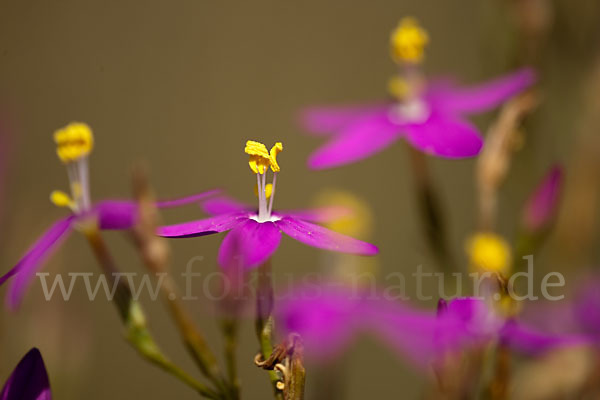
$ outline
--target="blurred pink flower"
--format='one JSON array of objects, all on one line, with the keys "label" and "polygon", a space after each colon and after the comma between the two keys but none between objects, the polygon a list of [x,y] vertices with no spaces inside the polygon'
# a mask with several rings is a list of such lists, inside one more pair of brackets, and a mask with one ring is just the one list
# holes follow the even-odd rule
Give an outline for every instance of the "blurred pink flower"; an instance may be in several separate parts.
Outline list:
[{"label": "blurred pink flower", "polygon": [[332,135],[331,140],[311,155],[308,161],[309,167],[313,169],[324,169],[354,162],[370,156],[388,147],[401,138],[405,139],[414,147],[426,153],[446,158],[462,158],[475,156],[479,153],[483,142],[477,129],[472,125],[463,119],[463,115],[483,112],[493,108],[535,83],[535,73],[530,69],[522,69],[510,75],[502,77],[482,85],[469,88],[459,87],[450,81],[434,82],[426,86],[421,95],[416,95],[404,100],[359,106],[319,107],[311,108],[303,112],[301,119],[303,125],[308,131],[320,135]]},{"label": "blurred pink flower", "polygon": [[514,350],[525,354],[534,355],[558,346],[581,343],[583,339],[578,336],[546,334],[531,327],[499,316],[482,300],[474,298],[458,298],[441,307],[437,313],[419,310],[400,302],[389,300],[383,296],[353,291],[347,288],[320,286],[300,288],[287,295],[278,308],[278,319],[286,333],[296,332],[302,336],[308,356],[319,360],[330,359],[339,355],[359,333],[367,333],[379,338],[418,366],[424,368],[448,353],[455,353],[487,345],[497,338]]}]

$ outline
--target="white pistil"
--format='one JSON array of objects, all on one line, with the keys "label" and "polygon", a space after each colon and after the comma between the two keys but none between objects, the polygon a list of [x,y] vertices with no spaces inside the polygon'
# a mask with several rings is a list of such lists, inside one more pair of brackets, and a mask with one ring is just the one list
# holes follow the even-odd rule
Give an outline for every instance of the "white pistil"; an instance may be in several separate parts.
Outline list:
[{"label": "white pistil", "polygon": [[392,106],[388,116],[391,122],[398,123],[404,123],[408,122],[419,123],[424,122],[430,117],[430,109],[426,102],[420,99],[413,99],[406,101],[402,101]]},{"label": "white pistil", "polygon": [[258,197],[259,203],[258,210],[258,214],[254,217],[250,217],[258,222],[264,222],[277,220],[280,219],[276,217],[272,217],[275,190],[277,173],[273,173],[273,180],[271,186],[271,192],[270,197],[267,201],[267,187],[266,176],[267,172],[261,174],[257,174]]},{"label": "white pistil", "polygon": [[388,117],[393,123],[420,123],[424,122],[429,118],[431,111],[428,103],[423,98],[423,94],[426,88],[426,80],[422,72],[418,67],[411,65],[405,65],[400,68],[399,75],[399,79],[405,83],[407,87],[406,92],[402,96],[398,98],[398,102],[391,107]]},{"label": "white pistil", "polygon": [[259,220],[263,218],[265,216],[266,212],[266,205],[265,207],[266,201],[266,196],[263,184],[261,178],[263,174],[258,173],[257,176],[257,183],[258,199],[259,203],[258,210],[258,216]]},{"label": "white pistil", "polygon": [[75,209],[72,212],[81,213],[91,210],[91,201],[89,183],[89,177],[87,157],[84,156],[79,159],[66,164],[69,181],[70,185],[71,193]]}]

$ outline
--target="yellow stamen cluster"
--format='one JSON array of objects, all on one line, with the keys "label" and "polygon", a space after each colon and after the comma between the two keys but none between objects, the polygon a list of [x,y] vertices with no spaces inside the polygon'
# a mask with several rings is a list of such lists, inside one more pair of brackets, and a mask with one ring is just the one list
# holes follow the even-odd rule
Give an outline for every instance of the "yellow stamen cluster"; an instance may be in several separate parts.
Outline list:
[{"label": "yellow stamen cluster", "polygon": [[280,170],[276,157],[283,149],[282,142],[277,142],[271,149],[269,153],[265,145],[259,142],[249,140],[246,144],[245,153],[249,155],[249,166],[254,173],[264,174],[268,170],[269,166],[273,172],[279,172]]},{"label": "yellow stamen cluster", "polygon": [[54,140],[57,145],[57,154],[60,160],[65,163],[70,163],[88,155],[92,151],[94,141],[92,132],[88,125],[82,123],[74,122],[61,129],[57,130],[54,134]]},{"label": "yellow stamen cluster", "polygon": [[391,48],[392,58],[399,63],[410,63],[414,64],[421,63],[424,58],[424,50],[429,41],[428,33],[421,27],[416,19],[411,17],[404,17],[399,23],[397,27],[391,34]]},{"label": "yellow stamen cluster", "polygon": [[472,236],[467,242],[466,247],[466,251],[470,259],[471,267],[476,270],[494,272],[504,274],[508,272],[511,265],[511,249],[509,244],[500,236],[496,234],[488,232],[481,232]]}]

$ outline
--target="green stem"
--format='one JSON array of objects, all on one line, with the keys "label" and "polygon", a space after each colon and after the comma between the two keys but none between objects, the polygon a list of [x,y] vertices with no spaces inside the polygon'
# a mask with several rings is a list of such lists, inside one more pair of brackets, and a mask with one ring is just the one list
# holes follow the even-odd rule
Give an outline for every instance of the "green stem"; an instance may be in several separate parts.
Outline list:
[{"label": "green stem", "polygon": [[200,394],[206,398],[218,400],[222,398],[218,393],[199,382],[169,360],[164,356],[151,336],[146,326],[146,320],[143,311],[138,302],[132,301],[130,304],[130,311],[128,320],[126,323],[126,338],[131,345],[137,350],[140,355],[196,390]]},{"label": "green stem", "polygon": [[118,271],[107,247],[98,229],[95,225],[87,227],[83,231],[107,279],[112,285],[117,284],[117,289],[115,293],[115,304],[126,330],[125,335],[126,339],[138,352],[142,356],[195,390],[204,397],[211,399],[220,399],[219,395],[214,391],[196,380],[180,368],[167,359],[163,354],[148,330],[144,312],[139,303],[133,299],[131,288],[123,281],[115,282],[115,277]]},{"label": "green stem", "polygon": [[454,272],[456,265],[449,250],[442,209],[440,206],[433,182],[430,175],[425,154],[409,146],[409,156],[415,183],[417,196],[417,201],[424,228],[427,241],[439,266],[442,270]]},{"label": "green stem", "polygon": [[175,284],[170,275],[166,275],[162,287],[171,315],[177,326],[183,340],[193,359],[198,366],[201,372],[224,394],[230,392],[228,385],[223,378],[219,367],[216,358],[208,346],[204,338],[198,329],[187,311],[179,299],[178,292]]},{"label": "green stem", "polygon": [[[272,338],[274,327],[274,320],[272,315],[273,309],[274,296],[271,273],[271,264],[269,259],[257,269],[257,282],[256,295],[257,303],[255,327],[261,353],[264,360],[268,359],[273,352]],[[269,373],[270,382],[273,388],[274,397],[278,400],[283,400],[283,396],[281,392],[277,387],[277,382],[281,379],[276,371],[272,369]]]},{"label": "green stem", "polygon": [[237,358],[236,356],[239,322],[236,317],[227,317],[222,322],[222,328],[224,339],[224,354],[229,382],[233,398],[239,399],[239,394],[240,386],[237,369]]}]

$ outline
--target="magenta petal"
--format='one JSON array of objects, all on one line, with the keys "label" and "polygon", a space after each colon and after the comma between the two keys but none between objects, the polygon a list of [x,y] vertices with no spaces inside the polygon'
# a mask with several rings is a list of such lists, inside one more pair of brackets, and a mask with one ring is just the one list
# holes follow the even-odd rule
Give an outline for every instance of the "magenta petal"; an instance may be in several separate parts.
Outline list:
[{"label": "magenta petal", "polygon": [[526,68],[516,72],[491,81],[482,85],[466,88],[458,88],[446,87],[445,89],[432,87],[430,91],[431,93],[432,101],[437,102],[446,110],[450,112],[465,112],[474,113],[484,111],[498,106],[510,98],[532,85],[536,80],[536,74],[532,69]]},{"label": "magenta petal", "polygon": [[6,382],[0,394],[0,400],[51,400],[50,384],[42,357],[38,349],[32,348],[20,361]]},{"label": "magenta petal", "polygon": [[220,247],[218,257],[219,264],[223,267],[227,267],[236,264],[236,260],[247,268],[254,268],[267,261],[278,247],[281,239],[281,233],[277,226],[272,222],[266,222],[260,223],[251,219],[245,219],[247,220],[234,228],[227,234]]},{"label": "magenta petal", "polygon": [[57,222],[47,231],[42,236],[28,251],[20,261],[10,271],[0,278],[0,286],[13,275],[15,276],[7,294],[7,303],[10,308],[14,309],[19,305],[26,290],[34,278],[36,273],[43,265],[46,260],[51,254],[68,235],[72,230],[72,226],[75,216],[70,216]]},{"label": "magenta petal", "polygon": [[483,141],[476,128],[466,122],[457,120],[450,117],[437,114],[432,114],[427,121],[421,124],[414,124],[407,127],[406,140],[418,149],[428,154],[449,158],[463,158],[476,156],[480,151],[483,145]]},{"label": "magenta petal", "polygon": [[158,208],[172,208],[195,203],[199,203],[216,195],[222,191],[215,189],[181,198],[170,200],[161,200],[156,203]]},{"label": "magenta petal", "polygon": [[346,253],[364,255],[374,255],[378,253],[378,248],[374,245],[340,234],[320,226],[286,216],[282,219],[275,222],[282,231],[291,237],[307,245],[323,249]]},{"label": "magenta petal", "polygon": [[340,206],[329,206],[320,208],[305,210],[290,210],[274,212],[274,215],[283,217],[288,216],[292,218],[311,222],[322,223],[332,222],[333,221],[350,216],[352,212],[349,208]]},{"label": "magenta petal", "polygon": [[[380,299],[373,303],[368,320],[374,333],[398,352],[400,357],[407,358],[418,367],[424,369],[429,367],[446,349],[446,345],[439,342],[440,323],[435,314],[416,310],[396,302]],[[452,332],[458,331],[457,327],[445,326]]]},{"label": "magenta petal", "polygon": [[227,214],[216,216],[210,218],[174,225],[162,226],[157,229],[157,234],[160,236],[172,238],[184,238],[200,236],[226,231],[231,229],[248,218],[246,214],[234,213],[236,214]]},{"label": "magenta petal", "polygon": [[522,353],[532,355],[536,355],[558,347],[571,346],[575,346],[589,344],[587,340],[580,336],[574,335],[563,335],[547,334],[536,330],[521,324],[518,324],[514,321],[508,321],[500,332],[501,340],[513,349]]},{"label": "magenta petal", "polygon": [[336,106],[329,106],[309,108],[303,111],[300,117],[301,123],[310,133],[322,135],[323,134],[333,134],[345,129],[352,124],[368,115],[382,111],[388,107],[388,105],[380,105]]},{"label": "magenta petal", "polygon": [[[136,202],[129,200],[105,200],[98,203],[94,206],[94,211],[97,212],[100,229],[107,230],[121,230],[128,229],[134,226],[137,220],[138,206]],[[182,206],[195,203],[199,203],[219,193],[218,189],[196,194],[182,198],[170,200],[163,200],[155,202],[158,208],[170,208]]]},{"label": "magenta petal", "polygon": [[252,210],[252,207],[226,196],[221,196],[203,201],[202,203],[202,208],[207,214],[214,215],[218,215],[230,213],[239,213],[244,211],[248,212]]},{"label": "magenta petal", "polygon": [[353,162],[360,160],[384,149],[393,143],[400,135],[401,127],[391,122],[388,117],[387,108],[386,110],[354,122],[348,126],[328,143],[319,149],[310,156],[308,163],[310,168],[315,169],[322,169],[329,168]]},{"label": "magenta petal", "polygon": [[137,217],[137,204],[131,201],[107,200],[96,204],[94,208],[97,213],[99,227],[103,230],[123,230],[131,228],[136,223]]}]

